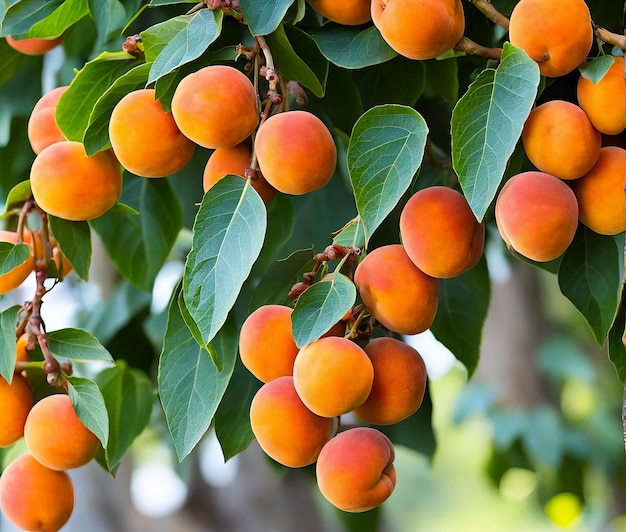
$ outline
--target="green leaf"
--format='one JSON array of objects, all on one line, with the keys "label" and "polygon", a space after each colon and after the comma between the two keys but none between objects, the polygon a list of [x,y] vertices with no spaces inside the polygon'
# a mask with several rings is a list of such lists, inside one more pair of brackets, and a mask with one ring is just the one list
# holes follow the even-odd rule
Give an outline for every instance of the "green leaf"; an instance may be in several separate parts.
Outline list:
[{"label": "green leaf", "polygon": [[358,69],[382,63],[394,58],[397,54],[385,41],[376,27],[372,26],[364,30],[356,27],[332,26],[323,28],[312,34],[323,55],[330,61],[336,65],[348,69]]},{"label": "green leaf", "polygon": [[44,19],[32,25],[28,32],[28,37],[56,37],[61,35],[71,26],[90,13],[88,0],[64,0],[55,11]]},{"label": "green leaf", "polygon": [[62,253],[69,261],[72,265],[78,276],[85,281],[88,281],[91,261],[91,234],[88,222],[74,222],[48,215],[48,220],[50,228],[55,238]]},{"label": "green leaf", "polygon": [[99,361],[110,363],[114,362],[111,355],[95,336],[84,330],[73,328],[64,328],[47,333],[49,344],[49,349],[55,357],[72,360],[76,362]]},{"label": "green leaf", "polygon": [[623,235],[607,236],[600,235],[580,225],[573,242],[565,252],[558,273],[558,279],[560,290],[574,305],[586,320],[598,345],[602,346],[615,320],[620,304],[624,273],[623,256],[624,258]]},{"label": "green leaf", "polygon": [[162,352],[160,356],[158,372],[158,387],[168,426],[179,460],[182,461],[192,450],[208,429],[230,379],[237,356],[237,331],[231,323],[227,323],[219,333],[214,344],[224,363],[223,371],[218,371],[206,350],[200,347],[191,334],[181,314],[175,293],[170,302],[168,321]]},{"label": "green leaf", "polygon": [[457,277],[439,280],[439,295],[438,310],[431,329],[435,337],[451,351],[459,361],[463,363],[471,377],[477,366],[479,360],[482,332],[490,301],[490,280],[486,261],[484,255],[477,265],[468,271]]},{"label": "green leaf", "polygon": [[450,58],[445,60],[431,60],[423,62],[425,68],[426,78],[426,93],[430,96],[436,96],[454,105],[457,101],[459,96],[459,85],[458,58]]},{"label": "green leaf", "polygon": [[15,369],[16,357],[16,331],[17,317],[20,307],[15,305],[0,312],[0,376],[4,378],[7,382],[11,383]]},{"label": "green leaf", "polygon": [[14,209],[21,209],[22,204],[31,196],[30,180],[24,180],[12,187],[7,196],[3,217],[12,214],[10,211]]},{"label": "green leaf", "polygon": [[0,56],[2,59],[2,69],[0,69],[0,88],[1,88],[23,71],[26,64],[31,58],[24,54],[17,52],[7,44],[5,39],[0,39]]},{"label": "green leaf", "polygon": [[361,249],[365,248],[365,233],[363,224],[358,218],[352,220],[343,228],[339,231],[333,239],[333,243],[345,246],[352,246]]},{"label": "green leaf", "polygon": [[579,70],[582,76],[596,84],[601,80],[608,71],[614,62],[614,57],[610,55],[601,55],[583,66],[579,67]]},{"label": "green leaf", "polygon": [[131,282],[143,290],[150,291],[157,275],[168,256],[179,232],[183,225],[183,217],[182,210],[172,187],[167,179],[147,179],[125,174],[121,200],[138,211],[138,215],[119,208],[113,208],[102,216],[89,222],[101,237],[108,253],[121,274]]},{"label": "green leaf", "polygon": [[104,399],[101,392],[96,383],[88,379],[71,376],[66,377],[68,387],[68,393],[74,407],[77,415],[84,425],[96,435],[105,449],[107,445],[109,434],[109,422],[108,415]]},{"label": "green leaf", "polygon": [[118,0],[88,0],[90,12],[97,29],[97,41],[94,49],[100,49],[112,33],[122,28],[127,20],[126,10],[124,4]]},{"label": "green leaf", "polygon": [[18,244],[14,244],[4,241],[0,241],[0,275],[2,275],[9,272],[26,261],[30,256],[30,249],[28,245],[23,243]]},{"label": "green leaf", "polygon": [[465,195],[477,219],[482,220],[497,191],[504,174],[508,160],[512,155],[536,96],[540,78],[537,63],[529,58],[523,50],[505,42],[501,62],[497,69],[484,69],[458,102],[453,111],[451,125],[453,166],[458,176]]},{"label": "green leaf", "polygon": [[428,131],[425,121],[417,111],[408,107],[397,105],[385,105],[370,109],[360,117],[353,129],[348,149],[347,160],[358,211],[365,230],[366,244],[376,229],[393,209],[409,187],[421,163],[423,157]]},{"label": "green leaf", "polygon": [[621,307],[613,326],[609,332],[608,339],[608,347],[609,357],[615,368],[621,383],[626,384],[626,302],[622,301]]},{"label": "green leaf", "polygon": [[[4,18],[2,21],[2,36],[11,35],[18,35],[25,34],[30,30],[33,25],[51,15],[63,2],[63,0],[43,0],[15,1],[5,2]],[[59,34],[51,36],[55,37]]]},{"label": "green leaf", "polygon": [[262,248],[267,224],[265,207],[262,200],[248,181],[234,175],[229,175],[222,179],[205,194],[194,223],[192,248],[187,258],[183,280],[184,299],[191,316],[198,325],[204,343],[208,344],[226,321],[226,317],[236,301],[241,288]]},{"label": "green leaf", "polygon": [[262,2],[251,0],[241,0],[240,5],[249,29],[253,36],[262,35],[268,35],[277,29],[294,0],[269,0]]}]

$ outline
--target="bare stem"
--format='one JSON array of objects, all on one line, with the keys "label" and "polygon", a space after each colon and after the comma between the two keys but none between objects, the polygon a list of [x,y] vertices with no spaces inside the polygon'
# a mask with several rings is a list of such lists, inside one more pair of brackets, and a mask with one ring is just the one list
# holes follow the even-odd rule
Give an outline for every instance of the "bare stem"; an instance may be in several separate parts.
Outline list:
[{"label": "bare stem", "polygon": [[507,30],[509,29],[509,19],[500,13],[492,4],[490,0],[470,0],[471,3],[480,11],[488,17],[491,21]]},{"label": "bare stem", "polygon": [[464,52],[469,55],[474,55],[488,59],[501,60],[502,49],[496,48],[485,47],[464,36],[455,46],[455,50]]},{"label": "bare stem", "polygon": [[206,1],[202,1],[192,7],[186,14],[189,15],[194,13],[202,9],[206,6],[207,2]]},{"label": "bare stem", "polygon": [[602,27],[594,25],[594,32],[597,37],[605,43],[610,44],[619,48],[626,51],[626,35],[621,35],[610,31]]}]

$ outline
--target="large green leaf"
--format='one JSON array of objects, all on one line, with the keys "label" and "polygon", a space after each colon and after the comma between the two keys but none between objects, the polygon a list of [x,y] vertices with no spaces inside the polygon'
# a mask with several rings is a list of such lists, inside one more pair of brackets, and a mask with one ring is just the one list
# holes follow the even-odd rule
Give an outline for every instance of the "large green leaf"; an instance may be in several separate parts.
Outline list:
[{"label": "large green leaf", "polygon": [[18,312],[20,307],[15,305],[0,312],[0,376],[10,383],[12,380],[15,368],[16,358],[16,324]]},{"label": "large green leaf", "polygon": [[508,160],[512,155],[536,96],[540,78],[537,64],[521,49],[505,42],[501,63],[497,68],[483,70],[458,102],[453,111],[451,125],[453,166],[458,176],[465,195],[477,219],[482,220],[497,191],[504,174]]},{"label": "large green leaf", "polygon": [[609,332],[608,339],[608,345],[609,357],[615,368],[621,382],[626,385],[626,301],[622,301],[621,307],[613,326]]},{"label": "large green leaf", "polygon": [[88,0],[90,12],[97,29],[97,40],[95,48],[100,49],[112,33],[122,28],[131,14],[127,15],[124,3],[118,0]]},{"label": "large green leaf", "polygon": [[84,330],[73,328],[64,328],[47,333],[49,348],[53,355],[58,358],[67,359],[77,362],[98,361],[113,363],[113,359],[111,355],[95,336]]},{"label": "large green leaf", "polygon": [[204,197],[194,223],[192,248],[187,258],[183,280],[184,299],[190,314],[198,325],[204,343],[208,344],[223,325],[262,247],[267,224],[264,203],[248,181],[234,175],[228,175],[211,188]]},{"label": "large green leaf", "polygon": [[422,161],[428,130],[425,121],[418,112],[411,108],[399,105],[383,105],[371,109],[362,115],[354,126],[348,149],[348,167],[356,201],[357,208],[364,226],[367,243],[376,229],[393,209],[409,187]]},{"label": "large green leaf", "polygon": [[57,9],[44,19],[33,25],[28,32],[28,37],[56,37],[64,33],[71,26],[90,13],[88,0],[66,0],[61,3]]},{"label": "large green leaf", "polygon": [[85,281],[88,281],[91,261],[91,233],[88,223],[82,221],[74,222],[48,215],[48,220],[50,228],[54,236],[63,255],[69,260],[78,276]]},{"label": "large green leaf", "polygon": [[60,5],[64,3],[63,0],[31,0],[29,1],[19,1],[5,2],[4,19],[2,22],[1,36],[26,34],[30,30],[33,25],[51,15]]},{"label": "large green leaf", "polygon": [[583,66],[580,67],[579,70],[582,76],[596,84],[601,80],[608,71],[614,62],[614,57],[611,55],[601,55]]},{"label": "large green leaf", "polygon": [[95,382],[85,378],[71,376],[66,378],[69,396],[78,416],[85,426],[97,436],[103,447],[107,446],[109,434],[109,422],[108,415],[104,399],[100,390]]},{"label": "large green leaf", "polygon": [[0,275],[7,273],[23,263],[30,257],[30,249],[28,245],[23,243],[18,244],[14,244],[4,241],[0,241]]},{"label": "large green leaf", "polygon": [[267,35],[275,31],[284,17],[294,0],[268,0],[261,2],[250,0],[240,0],[240,6],[250,31],[254,35]]}]

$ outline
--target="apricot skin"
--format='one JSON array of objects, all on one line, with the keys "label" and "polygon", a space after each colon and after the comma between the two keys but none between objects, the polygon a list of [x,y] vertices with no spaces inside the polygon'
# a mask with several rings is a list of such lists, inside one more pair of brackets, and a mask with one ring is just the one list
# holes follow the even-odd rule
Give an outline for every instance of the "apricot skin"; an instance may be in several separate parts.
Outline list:
[{"label": "apricot skin", "polygon": [[250,418],[252,430],[259,444],[266,454],[278,462],[289,467],[304,467],[315,462],[323,446],[333,436],[334,424],[332,419],[319,416],[310,411],[300,399],[295,389],[292,376],[283,376],[264,384],[254,396],[250,409]]},{"label": "apricot skin", "polygon": [[600,133],[595,129],[582,109],[573,103],[562,100],[552,100],[536,107],[530,113],[524,125],[522,136],[522,141],[525,152],[529,159],[537,169],[565,180],[577,179],[590,170],[598,159],[602,141]]},{"label": "apricot skin", "polygon": [[572,182],[572,189],[578,201],[580,221],[586,226],[597,233],[604,235],[616,235],[626,230],[626,149],[613,146],[608,146],[601,149],[599,158],[596,164],[585,176]]},{"label": "apricot skin", "polygon": [[68,86],[61,86],[50,91],[41,97],[35,105],[30,115],[28,123],[27,130],[29,141],[33,150],[36,154],[40,153],[44,148],[56,142],[67,140],[57,124],[55,115],[58,102],[63,93],[67,90]]},{"label": "apricot skin", "polygon": [[25,530],[47,532],[57,532],[69,519],[74,509],[74,491],[72,482],[68,474],[62,471],[53,471],[37,462],[30,454],[24,454],[16,459],[5,469],[0,477],[0,506],[4,515],[16,526]]},{"label": "apricot skin", "polygon": [[418,410],[423,400],[427,383],[426,367],[420,354],[411,346],[397,339],[388,337],[379,337],[369,342],[364,349],[368,355],[374,367],[374,379],[372,389],[366,401],[354,411],[355,415],[364,422],[380,425],[387,425],[397,423],[410,416]]},{"label": "apricot skin", "polygon": [[437,312],[439,287],[438,280],[424,273],[412,262],[401,244],[391,244],[373,250],[360,262],[356,269],[354,279],[363,303],[374,317],[385,327],[400,334],[416,334],[424,331],[430,327]]},{"label": "apricot skin", "polygon": [[367,427],[357,427],[339,433],[324,446],[318,458],[316,469],[317,482],[321,493],[334,506],[346,512],[363,512],[378,506],[388,499],[396,485],[396,472],[393,464],[395,453],[393,446],[388,437],[378,430]]},{"label": "apricot skin", "polygon": [[349,0],[338,2],[331,0],[308,0],[308,2],[315,11],[331,21],[344,25],[358,25],[363,24],[371,20],[370,0]]},{"label": "apricot skin", "polygon": [[[15,289],[22,284],[34,269],[34,261],[31,254],[25,261],[8,272],[4,274],[0,275],[0,294],[4,294]],[[9,242],[15,245],[18,243],[18,236],[17,232],[11,231],[0,230],[0,241],[5,242]]]},{"label": "apricot skin", "polygon": [[16,362],[30,362],[30,357],[29,353],[27,349],[28,339],[28,333],[24,333],[16,340]]},{"label": "apricot skin", "polygon": [[457,276],[473,267],[481,257],[484,249],[485,233],[485,225],[478,222],[464,196],[455,190],[444,186],[432,186],[416,192],[405,204],[400,217],[400,232],[403,246],[407,254],[419,269],[430,276],[440,278],[448,278]]},{"label": "apricot skin", "polygon": [[15,374],[10,384],[0,375],[0,403],[3,407],[0,411],[0,447],[6,447],[13,444],[23,436],[24,432],[24,427],[28,414],[32,407],[33,403],[32,392],[27,379],[20,374]]},{"label": "apricot skin", "polygon": [[116,204],[122,192],[122,172],[119,164],[111,150],[98,152],[91,156],[87,156],[83,144],[73,141],[62,141],[48,146],[35,158],[30,171],[31,188],[35,201],[45,212],[64,219],[74,221],[86,221],[99,217]]},{"label": "apricot skin", "polygon": [[62,41],[62,37],[51,39],[36,38],[22,39],[19,40],[7,35],[6,41],[9,46],[17,51],[26,55],[40,55],[44,54],[58,46]]},{"label": "apricot skin", "polygon": [[51,469],[59,471],[81,467],[91,461],[95,456],[100,446],[99,440],[82,422],[78,417],[69,396],[65,394],[55,394],[42,399],[33,406],[26,420],[24,431],[24,435],[26,446],[37,461]]},{"label": "apricot skin", "polygon": [[575,195],[566,183],[549,174],[534,171],[530,171],[513,176],[507,181],[496,199],[495,214],[497,226],[501,236],[509,248],[532,260],[540,262],[549,261],[557,258],[564,252],[572,241],[576,232],[578,221],[578,206]]},{"label": "apricot skin", "polygon": [[509,39],[512,44],[521,48],[539,65],[540,75],[548,77],[557,77],[562,76],[574,70],[586,59],[593,42],[593,32],[590,12],[584,0],[520,0],[514,8],[510,16]]},{"label": "apricot skin", "polygon": [[141,89],[129,93],[122,98],[114,108],[109,123],[109,137],[115,154],[122,166],[135,175],[151,178],[166,177],[179,171],[187,165],[195,151],[195,144],[180,132],[170,112],[165,112],[161,104],[155,97],[155,89]]},{"label": "apricot skin", "polygon": [[464,11],[460,0],[372,0],[371,7],[371,16],[374,23],[387,43],[399,54],[411,59],[418,60],[432,59],[454,48],[463,35],[465,27]]},{"label": "apricot skin", "polygon": [[295,110],[277,114],[270,117],[259,128],[255,138],[255,150],[261,171],[266,180],[277,190],[286,194],[297,195],[305,194],[321,188],[327,184],[334,173],[337,159],[337,151],[330,131],[318,117],[306,111]]},{"label": "apricot skin", "polygon": [[177,86],[171,104],[172,113],[178,127],[189,139],[206,148],[233,146],[242,142],[254,131],[258,124],[259,118],[257,95],[251,82],[243,73],[233,67],[222,65],[211,65],[186,76]]}]

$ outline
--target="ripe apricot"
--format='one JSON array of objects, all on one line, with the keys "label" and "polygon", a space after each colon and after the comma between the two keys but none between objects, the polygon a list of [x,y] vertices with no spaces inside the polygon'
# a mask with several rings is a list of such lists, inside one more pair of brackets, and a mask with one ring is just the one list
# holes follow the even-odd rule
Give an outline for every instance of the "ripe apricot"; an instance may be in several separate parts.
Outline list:
[{"label": "ripe apricot", "polygon": [[296,390],[305,405],[313,412],[324,417],[335,417],[349,412],[364,402],[369,394],[373,383],[373,366],[364,350],[352,341],[343,337],[330,336],[319,339],[303,347],[298,354],[294,364],[293,377]]},{"label": "ripe apricot", "polygon": [[374,372],[374,377],[372,389],[366,401],[353,412],[360,419],[368,423],[383,425],[393,424],[401,421],[416,412],[421,405],[424,396],[427,383],[427,376],[425,363],[419,353],[411,346],[397,339],[388,337],[379,337],[369,342],[364,349],[373,364]]},{"label": "ripe apricot", "polygon": [[308,0],[308,2],[315,11],[331,21],[344,25],[359,25],[368,22],[371,18],[370,0],[351,0],[339,2],[331,0]]},{"label": "ripe apricot", "polygon": [[617,135],[626,129],[626,87],[624,57],[617,56],[608,71],[597,84],[581,76],[578,81],[577,88],[577,97],[579,106],[584,110],[594,127],[602,133],[609,135]]},{"label": "ripe apricot", "polygon": [[373,250],[360,262],[356,269],[354,279],[363,303],[374,317],[385,327],[400,334],[416,334],[424,331],[430,327],[437,312],[439,287],[438,280],[422,272],[411,260],[402,245],[390,244]]},{"label": "ripe apricot", "polygon": [[[26,260],[8,272],[0,275],[0,294],[4,294],[20,286],[33,270],[35,264],[31,253]],[[0,242],[8,242],[15,245],[18,244],[19,236],[17,232],[12,231],[0,230]],[[29,243],[27,234],[25,231],[24,236],[25,243]]]},{"label": "ripe apricot", "polygon": [[58,46],[62,41],[62,37],[50,39],[38,38],[16,39],[12,36],[7,36],[6,41],[9,46],[17,51],[26,55],[40,55],[44,54]]},{"label": "ripe apricot", "polygon": [[601,149],[599,158],[596,164],[585,176],[572,182],[572,189],[578,201],[579,213],[579,220],[586,226],[597,233],[605,235],[613,235],[618,234],[626,230],[626,150],[615,146],[608,146]]},{"label": "ripe apricot", "polygon": [[283,376],[266,383],[255,394],[250,407],[250,419],[252,430],[259,444],[266,454],[278,462],[289,467],[304,467],[315,462],[324,444],[332,437],[334,429],[333,419],[317,415],[306,407],[296,392],[292,376]]},{"label": "ripe apricot", "polygon": [[56,142],[67,140],[57,124],[55,115],[58,102],[63,93],[68,89],[68,86],[62,86],[49,91],[38,100],[31,113],[28,122],[27,131],[30,144],[35,154],[39,153],[46,147]]},{"label": "ripe apricot", "polygon": [[509,39],[512,44],[521,48],[539,65],[540,74],[547,77],[557,77],[562,76],[574,70],[586,59],[593,42],[593,30],[589,9],[584,0],[520,0],[515,6],[510,16]]},{"label": "ripe apricot", "polygon": [[259,118],[258,99],[254,87],[251,82],[242,72],[231,66],[219,65],[210,65],[184,77],[175,90],[171,104],[172,114],[178,127],[189,139],[206,148],[233,146],[240,143],[248,137],[258,125]]},{"label": "ripe apricot", "polygon": [[25,530],[47,532],[57,532],[69,519],[74,509],[74,491],[71,479],[65,471],[54,471],[42,465],[29,454],[23,454],[10,463],[0,477],[0,507],[4,515],[16,526]]},{"label": "ripe apricot", "polygon": [[446,186],[432,186],[418,191],[408,200],[402,210],[399,224],[402,243],[407,254],[418,268],[428,275],[439,278],[448,278],[457,276],[471,268],[477,263],[483,253],[485,237],[485,225],[478,222],[463,194]]},{"label": "ripe apricot", "polygon": [[553,100],[538,106],[531,111],[524,125],[522,133],[522,142],[526,154],[535,167],[542,171],[566,180],[577,179],[591,169],[597,160],[601,146],[601,135],[593,126],[584,111],[578,105],[562,100]]},{"label": "ripe apricot", "polygon": [[513,176],[507,181],[496,199],[495,214],[498,229],[502,238],[509,248],[532,260],[541,262],[553,260],[561,255],[572,241],[576,232],[578,220],[578,207],[575,195],[566,183],[548,173],[529,171]]},{"label": "ripe apricot", "polygon": [[88,157],[82,143],[73,141],[61,141],[49,146],[36,156],[31,168],[30,179],[32,193],[37,204],[49,214],[72,221],[86,221],[99,217],[116,204],[122,192],[122,174],[120,165],[111,150],[98,152]]},{"label": "ripe apricot", "polygon": [[464,11],[460,0],[372,0],[371,7],[372,20],[386,42],[398,53],[408,58],[418,60],[432,59],[454,48],[463,35],[465,27]]},{"label": "ripe apricot", "polygon": [[363,512],[378,506],[388,499],[396,485],[396,472],[393,464],[395,453],[393,446],[388,437],[378,430],[368,427],[356,427],[337,434],[322,449],[316,465],[317,484],[323,496],[336,507],[346,512]]},{"label": "ripe apricot", "polygon": [[64,394],[54,394],[39,400],[32,408],[26,420],[24,431],[25,443],[30,452],[37,461],[49,468],[55,470],[65,470],[80,467],[86,464],[94,458],[100,446],[99,440],[80,420],[68,395]]},{"label": "ripe apricot", "polygon": [[[244,177],[245,170],[250,166],[251,160],[251,150],[247,143],[241,143],[232,147],[217,148],[210,156],[205,167],[203,175],[203,188],[205,193],[216,183],[225,176],[230,174],[237,175]],[[257,175],[251,179],[252,186],[263,200],[267,205],[275,195],[276,191],[265,179],[261,173],[257,171]]]},{"label": "ripe apricot", "polygon": [[16,342],[16,362],[30,362],[30,356],[27,349],[28,339],[28,333],[22,333]]},{"label": "ripe apricot", "polygon": [[0,410],[0,447],[5,447],[13,444],[23,436],[25,423],[29,412],[33,404],[32,391],[27,379],[20,374],[15,374],[10,384],[0,375],[0,404],[2,407]]},{"label": "ripe apricot", "polygon": [[149,178],[166,177],[179,171],[187,165],[195,151],[195,144],[180,132],[171,113],[165,111],[155,96],[155,89],[140,89],[127,94],[117,103],[112,112],[109,123],[109,136],[113,150],[118,160],[125,169],[136,175]]},{"label": "ripe apricot", "polygon": [[255,138],[255,151],[261,171],[266,180],[277,190],[286,194],[301,195],[321,188],[327,184],[334,173],[337,159],[337,150],[331,133],[322,121],[316,116],[306,111],[295,110],[276,114],[270,117],[260,126]]},{"label": "ripe apricot", "polygon": [[253,375],[263,382],[267,382],[281,376],[292,375],[294,362],[299,350],[293,338],[291,320],[292,308],[281,305],[264,305],[251,313],[241,327],[239,339],[239,351],[242,363]]}]

